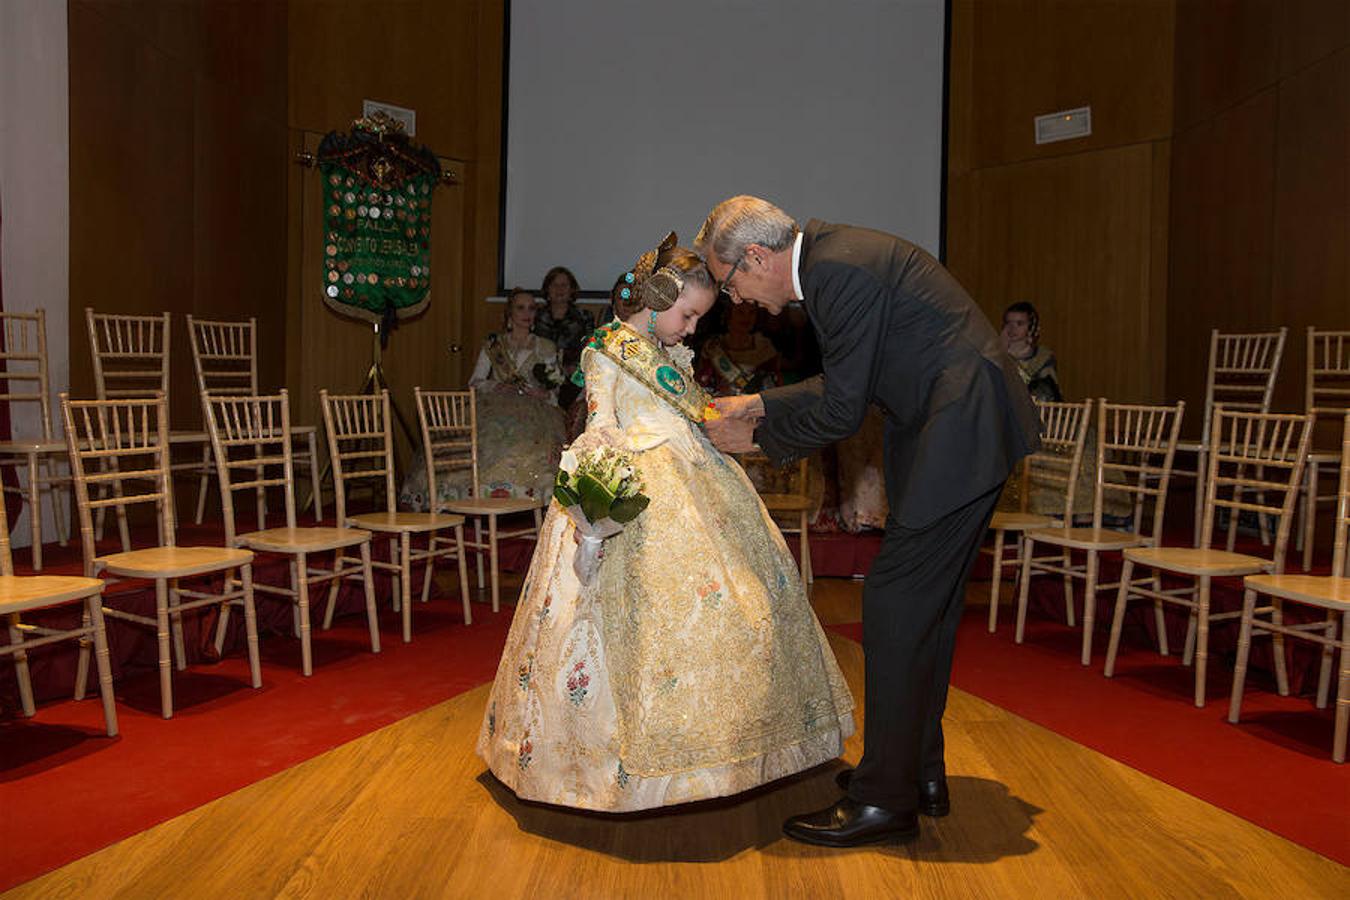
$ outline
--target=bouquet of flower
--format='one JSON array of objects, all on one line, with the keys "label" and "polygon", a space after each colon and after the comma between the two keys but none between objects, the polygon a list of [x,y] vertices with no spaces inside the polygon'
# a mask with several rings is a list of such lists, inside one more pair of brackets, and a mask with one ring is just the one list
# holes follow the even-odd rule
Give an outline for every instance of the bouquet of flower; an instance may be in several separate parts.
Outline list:
[{"label": "bouquet of flower", "polygon": [[610,447],[601,447],[579,453],[570,449],[564,451],[555,483],[554,495],[573,521],[580,537],[573,568],[582,584],[591,583],[598,571],[604,539],[619,533],[625,524],[634,520],[651,502],[643,492],[644,486],[629,454]]}]

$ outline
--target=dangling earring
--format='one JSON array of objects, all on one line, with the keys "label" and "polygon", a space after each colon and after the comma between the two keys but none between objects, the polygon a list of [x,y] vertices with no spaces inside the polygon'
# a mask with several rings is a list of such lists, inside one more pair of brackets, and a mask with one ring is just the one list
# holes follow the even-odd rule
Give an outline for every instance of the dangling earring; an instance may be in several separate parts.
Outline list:
[{"label": "dangling earring", "polygon": [[648,335],[655,337],[656,335],[656,326],[658,313],[653,310],[650,314],[648,326]]}]

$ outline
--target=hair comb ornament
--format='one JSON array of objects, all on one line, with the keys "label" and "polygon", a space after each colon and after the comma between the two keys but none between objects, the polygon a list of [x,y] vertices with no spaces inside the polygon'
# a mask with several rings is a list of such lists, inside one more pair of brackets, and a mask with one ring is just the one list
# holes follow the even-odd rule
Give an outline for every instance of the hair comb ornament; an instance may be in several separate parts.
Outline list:
[{"label": "hair comb ornament", "polygon": [[652,309],[660,311],[670,308],[678,298],[684,287],[683,273],[668,263],[672,254],[678,247],[678,238],[676,232],[670,231],[654,251],[649,251],[652,258],[650,273],[643,283],[643,294],[645,305]]},{"label": "hair comb ornament", "polygon": [[661,276],[669,278],[674,283],[676,290],[676,295],[683,290],[684,284],[683,274],[675,268],[671,266],[662,266],[655,274],[655,276]]}]

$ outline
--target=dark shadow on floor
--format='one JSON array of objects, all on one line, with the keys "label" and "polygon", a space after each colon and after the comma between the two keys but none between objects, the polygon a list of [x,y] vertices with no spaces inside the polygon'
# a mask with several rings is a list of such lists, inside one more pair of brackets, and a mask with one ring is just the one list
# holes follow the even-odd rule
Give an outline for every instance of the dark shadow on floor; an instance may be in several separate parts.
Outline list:
[{"label": "dark shadow on floor", "polygon": [[75,759],[102,751],[114,745],[121,738],[109,738],[105,731],[60,725],[52,725],[25,718],[0,723],[0,783],[19,780],[30,775],[56,767]]},{"label": "dark shadow on floor", "polygon": [[782,836],[782,822],[789,816],[829,806],[841,795],[833,779],[844,766],[838,761],[739,795],[647,812],[614,815],[573,810],[522,801],[487,771],[477,779],[501,809],[512,815],[521,831],[630,862],[721,862],[751,849],[779,855],[870,853],[944,862],[987,863],[1032,852],[1040,846],[1027,835],[1040,809],[1010,794],[1001,782],[963,776],[950,779],[953,813],[943,820],[924,819],[920,839],[908,845],[880,844],[858,849],[834,850],[798,844]]}]

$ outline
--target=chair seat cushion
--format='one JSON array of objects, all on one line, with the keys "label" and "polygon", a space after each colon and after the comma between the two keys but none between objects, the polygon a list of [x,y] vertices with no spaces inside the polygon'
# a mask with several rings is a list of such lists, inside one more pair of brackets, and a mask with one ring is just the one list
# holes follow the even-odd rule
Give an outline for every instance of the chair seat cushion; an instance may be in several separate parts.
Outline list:
[{"label": "chair seat cushion", "polygon": [[142,578],[169,578],[208,573],[251,563],[254,555],[250,550],[217,547],[156,547],[114,554],[96,559],[95,564],[114,574]]},{"label": "chair seat cushion", "polygon": [[70,576],[41,575],[37,576],[0,576],[0,614],[15,613],[68,603],[101,592],[105,583],[101,579]]},{"label": "chair seat cushion", "polygon": [[1028,537],[1038,542],[1076,549],[1107,550],[1120,550],[1132,547],[1140,547],[1152,540],[1136,533],[1096,528],[1051,528],[1049,529],[1038,529],[1028,532]]},{"label": "chair seat cushion", "polygon": [[995,511],[989,527],[993,530],[1014,531],[1024,531],[1034,529],[1043,529],[1052,527],[1058,521],[1051,516],[1028,513]]},{"label": "chair seat cushion", "polygon": [[501,497],[488,497],[484,498],[468,498],[445,501],[446,506],[451,512],[466,515],[506,514],[536,510],[547,505],[547,501],[531,498]]},{"label": "chair seat cushion", "polygon": [[1270,563],[1260,557],[1214,549],[1202,548],[1157,547],[1127,549],[1123,556],[1129,561],[1184,574],[1218,576],[1252,575],[1262,572]]},{"label": "chair seat cushion", "polygon": [[455,527],[464,523],[464,517],[458,514],[387,511],[349,516],[346,523],[357,528],[381,532],[406,532],[419,533]]},{"label": "chair seat cushion", "polygon": [[1245,586],[1270,595],[1335,610],[1350,611],[1350,578],[1302,575],[1252,575],[1243,580]]},{"label": "chair seat cushion", "polygon": [[358,529],[327,527],[311,527],[307,528],[276,528],[240,535],[238,539],[251,549],[278,553],[317,552],[356,545],[364,542],[370,538],[370,531]]}]

